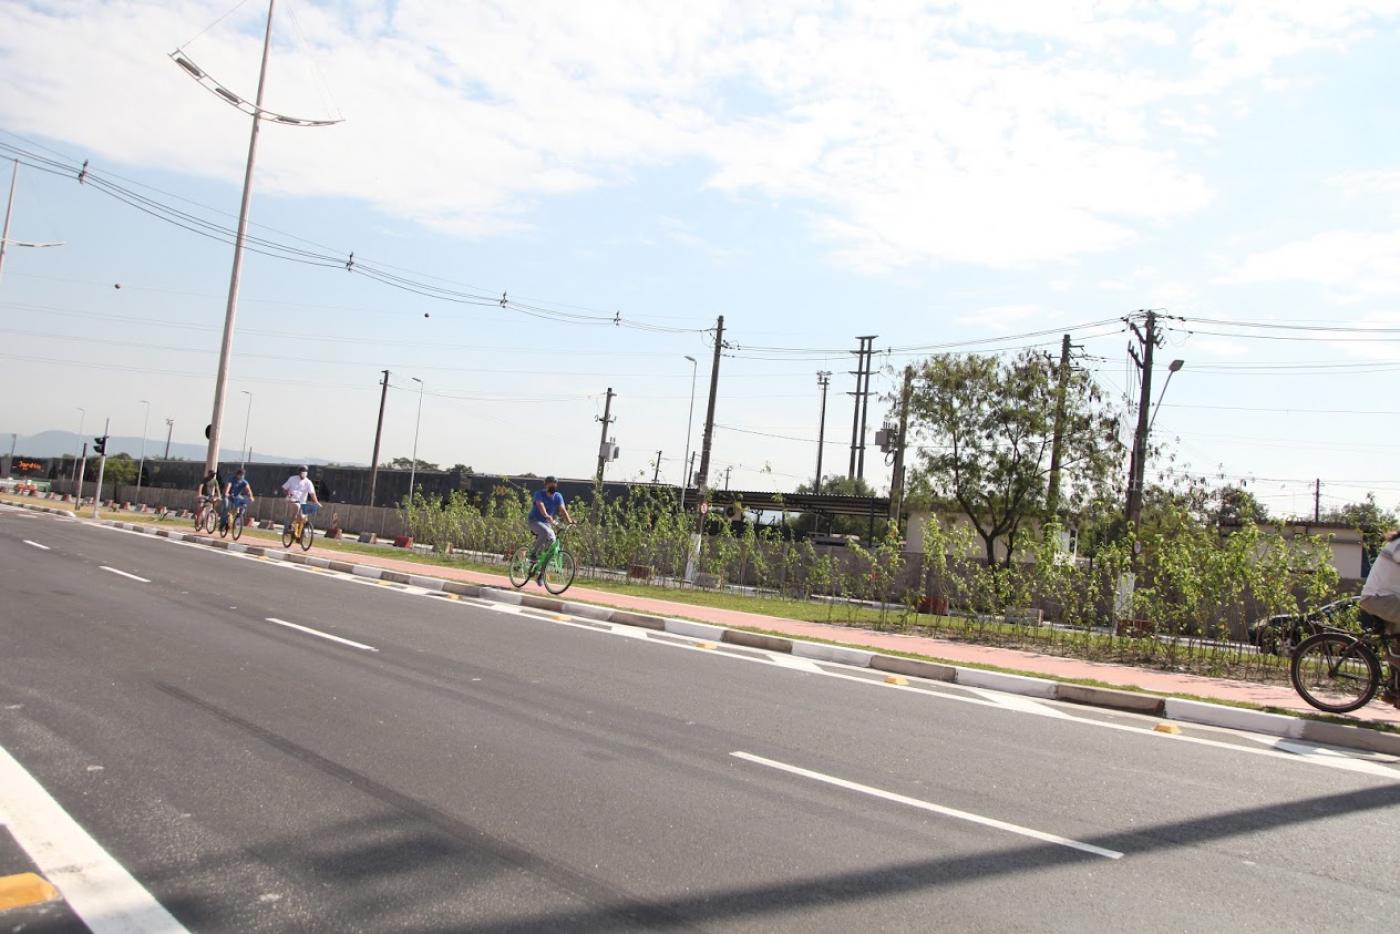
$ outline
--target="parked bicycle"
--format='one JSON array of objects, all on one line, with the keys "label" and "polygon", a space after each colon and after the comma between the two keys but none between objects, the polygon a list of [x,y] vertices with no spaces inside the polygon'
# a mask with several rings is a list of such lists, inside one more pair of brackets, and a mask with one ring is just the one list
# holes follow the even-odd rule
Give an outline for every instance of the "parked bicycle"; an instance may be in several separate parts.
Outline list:
[{"label": "parked bicycle", "polygon": [[[1347,713],[1363,707],[1373,699],[1387,676],[1393,681],[1398,677],[1395,669],[1384,675],[1384,660],[1393,643],[1400,644],[1400,637],[1385,634],[1383,621],[1362,611],[1359,618],[1360,632],[1332,628],[1316,634],[1302,641],[1293,652],[1290,668],[1290,680],[1297,693],[1312,706],[1328,713]],[[1392,691],[1400,686],[1392,682]]]},{"label": "parked bicycle", "polygon": [[314,513],[320,509],[319,504],[313,503],[302,503],[295,517],[289,525],[284,526],[282,540],[284,548],[290,548],[294,542],[299,542],[303,551],[310,550],[314,539]]},{"label": "parked bicycle", "polygon": [[554,539],[532,562],[529,546],[522,546],[513,553],[509,565],[509,579],[517,590],[533,579],[541,578],[545,589],[553,595],[563,594],[573,582],[577,569],[574,557],[562,547],[562,539],[568,527],[563,527]]}]

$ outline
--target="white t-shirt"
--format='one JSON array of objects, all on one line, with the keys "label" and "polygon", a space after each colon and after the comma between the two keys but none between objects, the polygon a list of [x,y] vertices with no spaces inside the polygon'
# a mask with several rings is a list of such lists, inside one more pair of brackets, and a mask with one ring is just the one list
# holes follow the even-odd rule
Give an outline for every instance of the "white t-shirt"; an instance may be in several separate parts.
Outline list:
[{"label": "white t-shirt", "polygon": [[282,489],[286,492],[291,500],[299,504],[307,502],[309,497],[314,494],[314,485],[308,478],[304,478],[298,475],[293,475],[282,485]]},{"label": "white t-shirt", "polygon": [[1384,544],[1373,563],[1363,588],[1362,597],[1385,595],[1400,595],[1400,537]]}]

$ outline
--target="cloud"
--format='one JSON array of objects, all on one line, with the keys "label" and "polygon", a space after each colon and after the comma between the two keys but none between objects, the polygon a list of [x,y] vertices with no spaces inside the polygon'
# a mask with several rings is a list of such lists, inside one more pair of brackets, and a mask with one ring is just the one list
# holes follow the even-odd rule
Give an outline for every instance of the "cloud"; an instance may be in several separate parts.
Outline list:
[{"label": "cloud", "polygon": [[[1078,0],[1064,4],[1003,0],[934,6],[902,2],[837,9],[790,2],[507,4],[333,0],[322,6],[297,4],[298,22],[279,17],[267,99],[269,109],[300,116],[346,115],[340,127],[314,130],[269,126],[261,145],[259,191],[359,199],[390,215],[474,237],[527,229],[544,199],[591,189],[626,186],[651,169],[699,165],[711,190],[771,198],[810,219],[811,231],[839,264],[869,272],[948,262],[1007,269],[1117,249],[1151,228],[1202,210],[1214,196],[1207,180],[1180,164],[1173,147],[1214,133],[1220,92],[1273,75],[1280,62],[1308,51],[1343,48],[1394,9],[1395,3],[1241,5]],[[0,6],[0,126],[63,140],[95,157],[237,181],[246,145],[247,121],[179,73],[164,55],[224,12],[224,0],[37,0]],[[248,6],[186,46],[200,66],[251,98],[256,79],[261,14]]]},{"label": "cloud", "polygon": [[1310,283],[1327,288],[1339,302],[1400,296],[1400,230],[1378,232],[1336,230],[1322,233],[1250,255],[1232,272],[1223,277],[1224,282],[1236,284],[1295,282]]}]

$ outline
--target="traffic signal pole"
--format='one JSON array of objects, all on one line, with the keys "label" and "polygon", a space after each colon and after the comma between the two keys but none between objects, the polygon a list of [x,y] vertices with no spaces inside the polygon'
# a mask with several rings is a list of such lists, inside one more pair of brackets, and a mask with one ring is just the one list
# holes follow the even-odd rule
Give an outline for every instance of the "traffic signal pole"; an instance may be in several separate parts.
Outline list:
[{"label": "traffic signal pole", "polygon": [[105,473],[105,464],[107,457],[106,449],[109,436],[110,418],[107,418],[104,423],[104,433],[98,440],[97,448],[100,455],[98,475],[93,507],[93,519],[98,518],[101,499],[102,485]]}]

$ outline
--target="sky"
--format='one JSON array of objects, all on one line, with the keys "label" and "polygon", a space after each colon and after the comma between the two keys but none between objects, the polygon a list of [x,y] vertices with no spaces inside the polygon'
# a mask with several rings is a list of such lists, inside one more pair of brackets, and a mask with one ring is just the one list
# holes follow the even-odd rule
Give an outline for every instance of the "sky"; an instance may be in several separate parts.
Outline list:
[{"label": "sky", "polygon": [[[391,371],[382,457],[418,456],[485,472],[592,475],[606,390],[615,390],[611,479],[648,478],[679,481],[685,450],[699,447],[716,317],[725,317],[712,472],[738,489],[789,489],[814,475],[821,400],[816,371],[832,370],[823,472],[847,470],[856,336],[876,334],[876,392],[891,393],[898,369],[937,348],[1058,347],[1060,329],[1072,328],[1079,360],[1124,409],[1130,379],[1121,317],[1151,307],[1170,317],[1161,359],[1186,360],[1163,397],[1153,435],[1168,451],[1149,471],[1186,470],[1246,486],[1276,513],[1310,513],[1317,478],[1324,508],[1375,494],[1400,504],[1400,482],[1383,466],[1400,451],[1388,382],[1400,368],[1400,0],[1248,3],[1200,2],[564,3],[278,0],[264,106],[277,114],[343,121],[323,128],[263,123],[257,157],[249,234],[316,255],[311,263],[249,253],[244,265],[224,427],[226,445],[298,456],[369,462],[383,369]],[[165,436],[196,442],[208,422],[233,249],[110,196],[113,185],[228,229],[236,220],[251,119],[199,85],[167,57],[177,47],[224,86],[253,99],[266,8],[259,0],[0,0],[0,159],[21,158],[10,237],[63,247],[7,250],[0,284],[0,361],[9,391],[0,430],[94,430],[109,416],[114,434]],[[890,469],[872,446],[865,476],[886,489]],[[889,406],[871,401],[871,436]],[[96,184],[76,181],[85,160]]]}]

